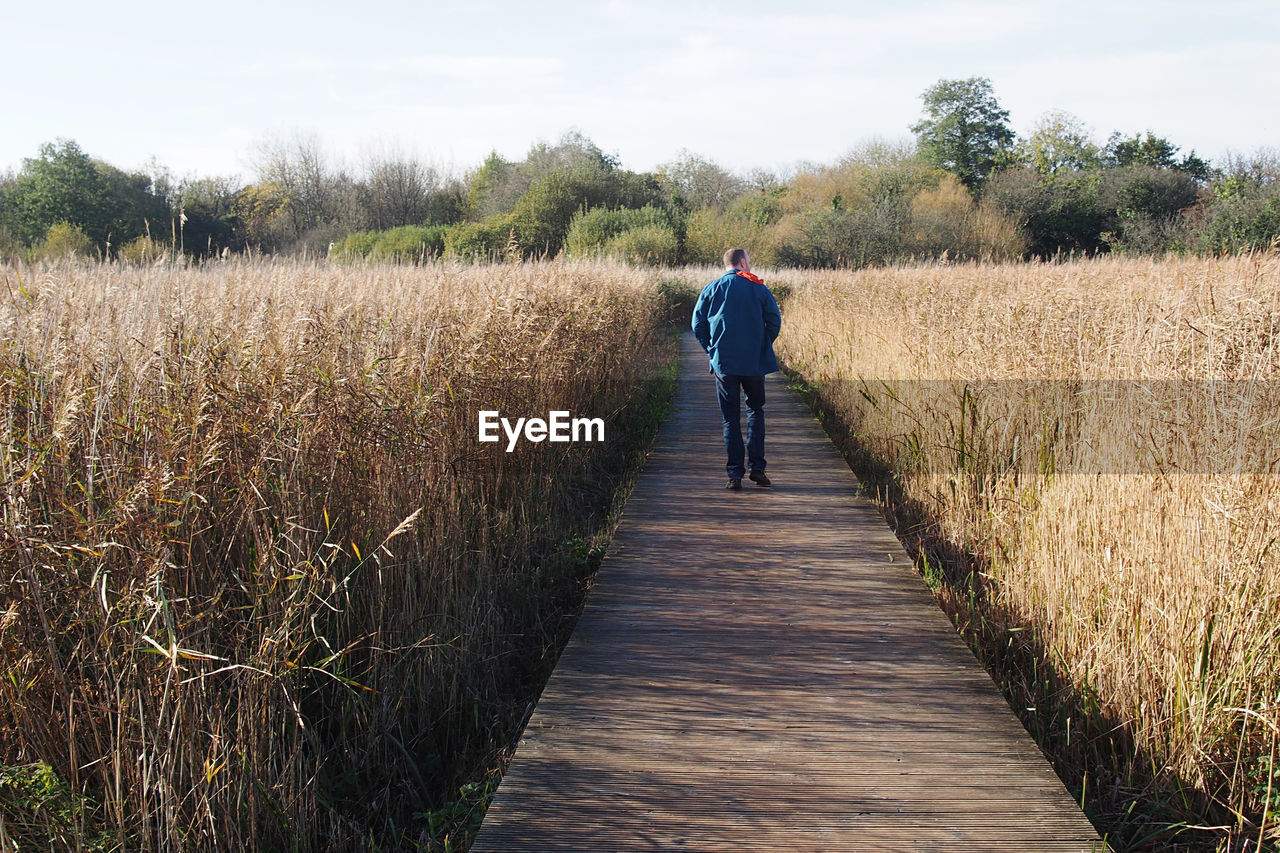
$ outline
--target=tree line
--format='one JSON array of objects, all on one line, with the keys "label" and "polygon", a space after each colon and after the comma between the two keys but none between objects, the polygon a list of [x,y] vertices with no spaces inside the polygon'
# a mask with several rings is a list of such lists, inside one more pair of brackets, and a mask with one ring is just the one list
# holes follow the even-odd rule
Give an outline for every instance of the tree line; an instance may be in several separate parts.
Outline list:
[{"label": "tree line", "polygon": [[171,252],[197,257],[247,251],[415,261],[444,256],[473,259],[608,255],[640,264],[716,263],[726,244],[751,246],[758,263],[787,266],[855,267],[923,259],[1013,259],[1069,253],[1228,253],[1274,246],[1280,237],[1280,154],[1265,150],[1212,163],[1152,132],[1114,133],[1100,145],[1082,120],[1065,112],[1047,112],[1024,139],[1014,133],[988,79],[941,80],[921,94],[922,114],[908,143],[868,143],[831,164],[802,163],[783,175],[758,170],[742,175],[689,151],[647,173],[631,171],[579,133],[536,144],[518,161],[494,153],[462,175],[448,174],[413,157],[392,153],[371,156],[356,172],[331,162],[316,139],[301,136],[261,147],[249,184],[212,176],[176,180],[159,164],[130,173],[88,155],[72,140],[47,143],[17,171],[0,177],[0,254],[33,257],[72,253],[145,260]]}]

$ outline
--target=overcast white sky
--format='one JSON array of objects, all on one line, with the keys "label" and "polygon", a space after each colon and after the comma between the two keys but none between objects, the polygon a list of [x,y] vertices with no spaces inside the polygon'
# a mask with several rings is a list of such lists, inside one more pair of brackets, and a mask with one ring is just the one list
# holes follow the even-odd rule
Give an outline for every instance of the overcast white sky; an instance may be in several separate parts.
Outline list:
[{"label": "overcast white sky", "polygon": [[156,158],[177,174],[252,176],[252,152],[263,139],[314,133],[327,151],[355,167],[368,151],[393,147],[460,172],[477,164],[491,149],[517,159],[537,140],[554,141],[570,129],[579,130],[631,169],[647,170],[687,149],[735,169],[782,168],[802,160],[830,162],[867,139],[904,139],[921,113],[920,92],[940,78],[988,77],[1015,130],[1024,135],[1048,109],[1066,110],[1086,121],[1100,143],[1113,131],[1153,131],[1210,158],[1280,145],[1280,1],[1222,0],[1215,2],[1077,0],[943,2],[619,0],[532,3],[501,0],[311,0],[306,3],[230,0],[213,3],[2,0],[5,61],[0,96],[0,171],[18,167],[46,141],[71,137],[89,153],[127,169]]}]

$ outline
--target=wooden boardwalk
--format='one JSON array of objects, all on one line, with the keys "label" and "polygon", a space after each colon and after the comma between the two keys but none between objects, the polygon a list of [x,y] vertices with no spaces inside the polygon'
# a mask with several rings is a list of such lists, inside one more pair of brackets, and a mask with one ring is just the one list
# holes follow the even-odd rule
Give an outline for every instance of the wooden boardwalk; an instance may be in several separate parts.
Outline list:
[{"label": "wooden boardwalk", "polygon": [[873,505],[858,495],[856,480],[796,394],[772,377],[768,387],[766,456],[775,486],[727,493],[714,385],[697,344],[686,334],[680,383],[672,411],[632,494],[579,623],[535,711],[471,850],[489,851],[1091,851],[1106,848],[941,610]]}]

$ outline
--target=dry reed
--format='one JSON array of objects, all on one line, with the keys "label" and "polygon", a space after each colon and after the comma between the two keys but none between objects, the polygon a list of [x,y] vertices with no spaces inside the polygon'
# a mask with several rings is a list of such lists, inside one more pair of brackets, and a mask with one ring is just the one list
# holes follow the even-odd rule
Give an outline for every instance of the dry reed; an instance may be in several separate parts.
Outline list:
[{"label": "dry reed", "polygon": [[1280,839],[1280,767],[1275,760],[1280,721],[1280,551],[1276,547],[1280,492],[1280,258],[1266,255],[1223,260],[1094,260],[1058,264],[954,266],[838,273],[789,273],[773,279],[791,286],[779,352],[806,383],[877,489],[961,628],[976,641],[1028,726],[1058,761],[1119,848],[1256,850]]},{"label": "dry reed", "polygon": [[[639,272],[608,264],[338,268],[297,262],[234,261],[197,268],[76,265],[0,270],[0,392],[3,396],[3,536],[0,559],[0,771],[40,768],[66,788],[61,806],[19,801],[20,784],[0,785],[0,843],[79,844],[100,850],[365,849],[439,843],[439,810],[478,767],[493,766],[495,744],[512,734],[553,657],[564,611],[581,590],[586,545],[613,493],[620,455],[637,442],[636,424],[665,350],[662,304]],[[559,409],[607,420],[605,444],[478,444],[477,409],[524,417]]]}]

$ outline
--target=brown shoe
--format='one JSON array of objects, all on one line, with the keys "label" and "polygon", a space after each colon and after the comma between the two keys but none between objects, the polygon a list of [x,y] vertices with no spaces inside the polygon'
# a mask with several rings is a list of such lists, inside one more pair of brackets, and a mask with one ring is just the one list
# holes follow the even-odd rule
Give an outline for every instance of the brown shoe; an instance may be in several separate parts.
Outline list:
[{"label": "brown shoe", "polygon": [[751,471],[749,474],[749,479],[761,487],[770,487],[772,484],[768,477],[761,471]]},{"label": "brown shoe", "polygon": [[730,478],[727,482],[725,488],[728,490],[732,490],[737,491],[742,489],[741,478]]}]

